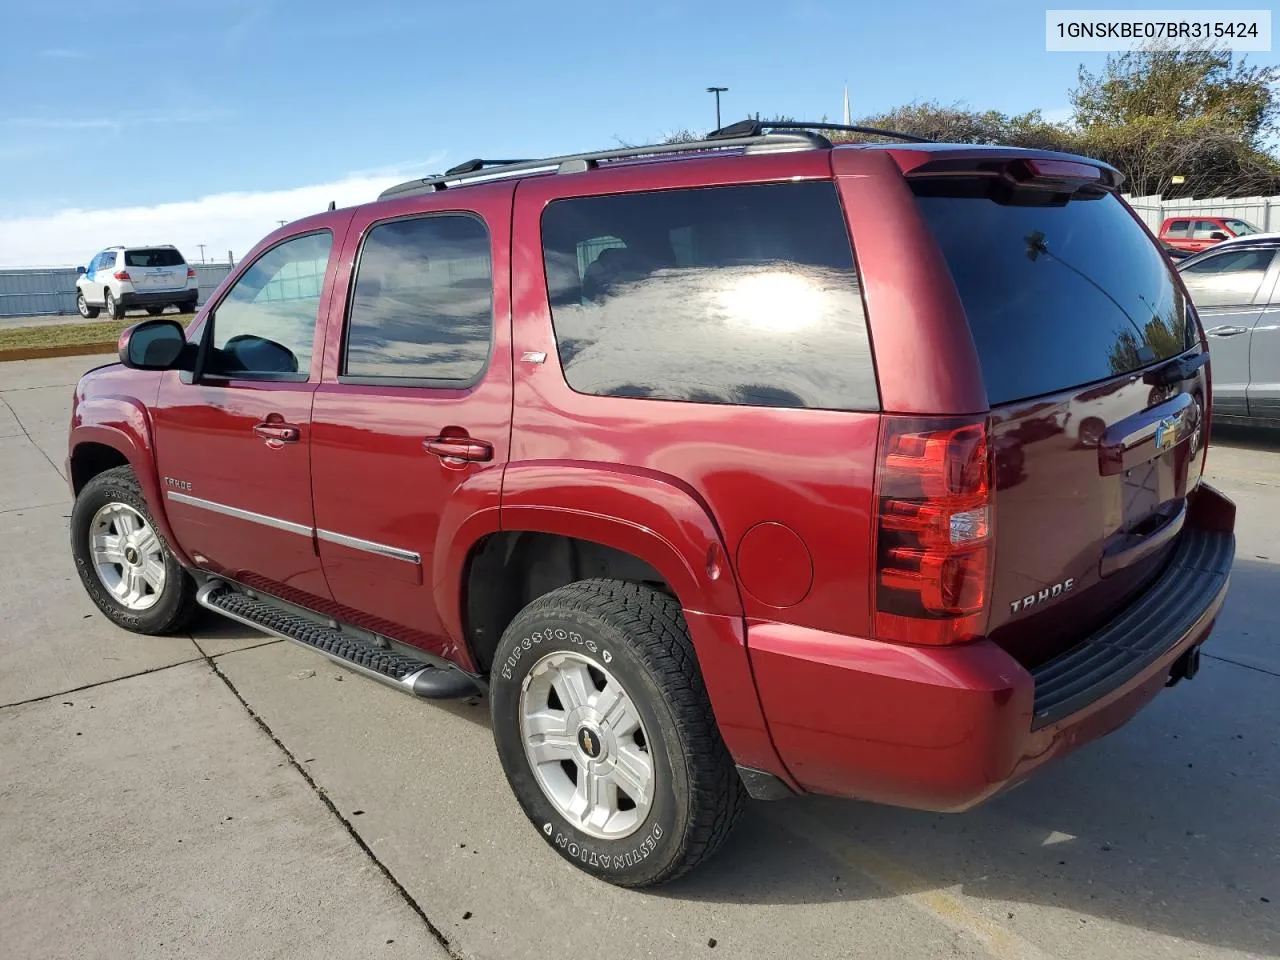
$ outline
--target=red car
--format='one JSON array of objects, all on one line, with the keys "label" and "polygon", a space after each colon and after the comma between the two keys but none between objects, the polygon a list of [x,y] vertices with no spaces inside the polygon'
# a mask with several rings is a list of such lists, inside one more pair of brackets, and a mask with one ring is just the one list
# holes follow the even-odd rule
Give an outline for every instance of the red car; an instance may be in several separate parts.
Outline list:
[{"label": "red car", "polygon": [[120,362],[89,372],[78,385],[69,442],[73,552],[85,589],[113,622],[148,635],[184,629],[201,606],[312,649],[424,699],[489,695],[495,742],[512,789],[537,830],[560,855],[609,882],[636,887],[675,878],[723,843],[747,799],[822,794],[960,812],[1129,719],[1165,686],[1191,676],[1226,593],[1234,549],[1234,505],[1203,482],[1210,394],[1205,336],[1175,272],[1119,194],[1115,169],[1063,154],[914,142],[836,147],[809,128],[744,122],[700,142],[495,164],[478,161],[391,189],[375,202],[311,216],[270,234],[222,284],[187,331],[170,318],[143,321],[120,338]]},{"label": "red car", "polygon": [[1259,229],[1245,220],[1229,217],[1182,216],[1166,218],[1159,231],[1159,240],[1170,247],[1187,252],[1198,252],[1224,240],[1239,236],[1260,233]]}]

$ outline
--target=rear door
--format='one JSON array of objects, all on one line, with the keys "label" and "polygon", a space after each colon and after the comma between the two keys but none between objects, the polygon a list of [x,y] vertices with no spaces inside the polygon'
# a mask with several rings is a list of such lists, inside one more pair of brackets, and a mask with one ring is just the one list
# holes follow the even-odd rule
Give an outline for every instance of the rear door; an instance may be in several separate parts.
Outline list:
[{"label": "rear door", "polygon": [[1171,245],[1179,249],[1187,250],[1191,249],[1190,236],[1192,228],[1192,221],[1185,219],[1181,219],[1168,222],[1165,230],[1162,234],[1161,238]]},{"label": "rear door", "polygon": [[1199,334],[1171,267],[1136,219],[1116,196],[1097,187],[1084,187],[1069,199],[1040,190],[1014,190],[994,178],[941,177],[913,180],[917,204],[943,252],[969,321],[991,407],[994,452],[996,555],[989,629],[991,637],[1029,667],[1069,648],[1142,589],[1158,571],[1183,522],[1187,493],[1200,476],[1204,369],[1187,379],[1162,385],[1143,379],[1174,358],[1199,354]]},{"label": "rear door", "polygon": [[124,269],[129,275],[135,290],[139,293],[159,293],[185,290],[187,279],[187,264],[179,251],[171,247],[131,249],[124,252]]},{"label": "rear door", "polygon": [[1196,307],[1209,340],[1213,361],[1213,396],[1215,413],[1227,416],[1247,416],[1252,336],[1268,298],[1268,293],[1275,283],[1275,256],[1272,248],[1250,249],[1229,248],[1210,251],[1183,264],[1179,271]]},{"label": "rear door", "polygon": [[355,211],[343,262],[356,265],[349,289],[345,275],[336,292],[329,325],[334,332],[313,412],[312,469],[318,547],[332,594],[347,619],[453,659],[462,655],[452,641],[462,630],[437,603],[438,544],[452,544],[457,524],[486,516],[496,530],[501,480],[509,449],[511,402],[509,226],[512,182],[447,191],[442,202],[406,215],[406,205],[373,204]]}]

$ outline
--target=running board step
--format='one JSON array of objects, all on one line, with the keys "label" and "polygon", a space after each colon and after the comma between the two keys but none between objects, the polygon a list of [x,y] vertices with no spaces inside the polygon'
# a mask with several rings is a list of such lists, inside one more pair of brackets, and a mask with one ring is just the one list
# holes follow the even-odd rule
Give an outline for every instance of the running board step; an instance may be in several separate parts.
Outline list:
[{"label": "running board step", "polygon": [[245,594],[221,581],[210,581],[198,591],[197,598],[201,605],[231,619],[278,637],[299,643],[359,673],[425,699],[456,699],[479,695],[481,691],[475,680],[461,670],[453,667],[441,667],[380,646],[371,641],[313,621],[261,596]]}]

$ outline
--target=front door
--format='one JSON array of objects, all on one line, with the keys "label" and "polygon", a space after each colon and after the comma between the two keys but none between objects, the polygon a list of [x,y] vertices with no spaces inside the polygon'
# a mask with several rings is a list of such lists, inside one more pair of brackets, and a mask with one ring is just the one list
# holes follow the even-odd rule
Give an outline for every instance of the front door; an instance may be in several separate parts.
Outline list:
[{"label": "front door", "polygon": [[1224,249],[1187,266],[1180,272],[1199,314],[1209,340],[1212,363],[1212,386],[1215,411],[1221,415],[1246,416],[1250,375],[1250,342],[1254,326],[1266,301],[1265,288],[1275,281],[1269,275],[1274,254],[1272,249]]},{"label": "front door", "polygon": [[342,261],[357,264],[349,293],[340,280],[330,309],[329,328],[344,335],[331,337],[313,409],[312,462],[317,540],[327,580],[343,616],[363,626],[453,659],[459,655],[456,589],[450,594],[435,574],[448,564],[461,564],[463,559],[439,555],[465,529],[471,537],[496,528],[502,472],[508,457],[511,404],[510,312],[508,283],[511,183],[462,190],[464,206],[443,207],[444,199],[419,201],[409,216],[401,204],[392,219],[385,208],[369,207],[355,214]]},{"label": "front door", "polygon": [[190,374],[170,372],[163,377],[154,417],[156,456],[169,521],[180,543],[198,566],[305,604],[329,598],[315,545],[309,456],[312,400],[319,374],[317,318],[331,284],[330,253],[335,244],[332,232],[322,229],[277,243],[253,260],[205,317],[212,326],[211,349],[196,383]]}]

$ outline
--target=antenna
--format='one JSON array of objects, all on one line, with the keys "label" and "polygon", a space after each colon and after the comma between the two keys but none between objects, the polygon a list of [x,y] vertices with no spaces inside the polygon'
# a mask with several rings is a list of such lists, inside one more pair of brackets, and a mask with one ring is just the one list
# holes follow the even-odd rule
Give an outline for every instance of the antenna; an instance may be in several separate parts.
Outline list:
[{"label": "antenna", "polygon": [[336,201],[331,200],[328,205],[327,210],[330,211],[334,211],[336,208]]}]

